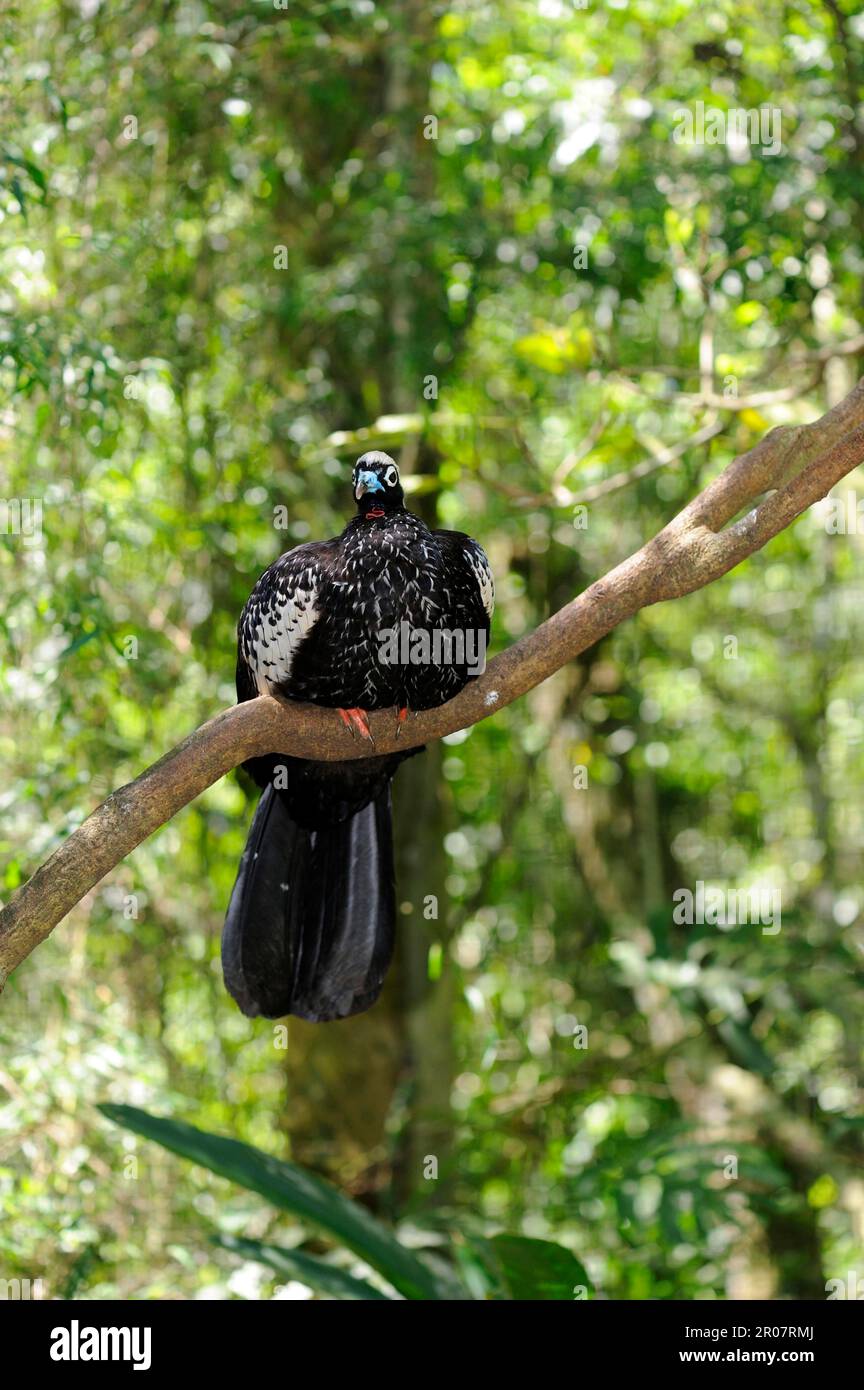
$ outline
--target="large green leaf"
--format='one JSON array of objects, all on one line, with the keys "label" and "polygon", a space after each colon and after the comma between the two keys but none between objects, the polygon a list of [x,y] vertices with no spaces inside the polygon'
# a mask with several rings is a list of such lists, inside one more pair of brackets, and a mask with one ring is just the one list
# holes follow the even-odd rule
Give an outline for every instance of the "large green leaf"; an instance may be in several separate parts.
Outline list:
[{"label": "large green leaf", "polygon": [[213,1237],[214,1243],[238,1255],[265,1265],[280,1273],[299,1280],[311,1287],[342,1300],[377,1300],[392,1301],[388,1296],[364,1281],[321,1259],[296,1250],[253,1240],[218,1234]]},{"label": "large green leaf", "polygon": [[329,1183],[293,1163],[277,1159],[239,1141],[205,1132],[175,1119],[155,1116],[131,1106],[106,1104],[98,1108],[109,1119],[157,1143],[163,1147],[257,1193],[278,1206],[321,1227],[381,1273],[405,1298],[438,1300],[452,1296],[449,1286],[395,1238],[386,1227]]},{"label": "large green leaf", "polygon": [[573,1300],[579,1287],[592,1288],[585,1269],[569,1250],[553,1242],[502,1233],[487,1242],[513,1300]]}]

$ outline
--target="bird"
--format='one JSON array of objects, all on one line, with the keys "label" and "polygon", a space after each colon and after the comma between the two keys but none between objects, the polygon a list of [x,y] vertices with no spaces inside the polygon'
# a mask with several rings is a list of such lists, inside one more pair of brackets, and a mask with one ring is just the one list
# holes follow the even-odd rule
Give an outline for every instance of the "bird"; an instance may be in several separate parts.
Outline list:
[{"label": "bird", "polygon": [[369,741],[369,755],[331,762],[278,754],[250,759],[243,766],[261,790],[221,934],[223,972],[226,988],[246,1016],[274,1019],[292,1015],[311,1022],[332,1022],[363,1012],[377,1001],[394,951],[396,920],[390,784],[401,762],[423,749],[376,755],[367,713],[395,707],[397,733],[409,714],[443,705],[482,671],[495,600],[494,578],[483,546],[463,532],[431,529],[406,507],[398,466],[388,454],[376,450],[361,455],[352,471],[352,489],[356,510],[339,537],[300,544],[277,559],[256,582],[239,618],[236,681],[238,703],[266,694],[334,709],[348,737]]}]

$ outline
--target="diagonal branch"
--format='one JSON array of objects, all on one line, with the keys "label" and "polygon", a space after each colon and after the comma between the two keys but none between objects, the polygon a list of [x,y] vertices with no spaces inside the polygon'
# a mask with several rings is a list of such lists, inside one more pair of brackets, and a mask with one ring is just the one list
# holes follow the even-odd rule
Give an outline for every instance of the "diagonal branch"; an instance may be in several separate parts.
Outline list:
[{"label": "diagonal branch", "polygon": [[[418,714],[396,739],[393,711],[373,712],[369,719],[379,755],[425,743],[479,722],[528,692],[641,608],[690,593],[717,579],[766,544],[864,460],[864,378],[849,395],[822,418],[806,426],[774,429],[752,449],[735,460],[653,539],[541,625],[491,661],[485,673],[444,706]],[[135,847],[214,782],[249,757],[274,753],[331,761],[369,756],[368,744],[351,742],[332,710],[262,697],[219,713],[131,783],[115,791],[75,830],[0,912],[0,985],[76,904]]]}]

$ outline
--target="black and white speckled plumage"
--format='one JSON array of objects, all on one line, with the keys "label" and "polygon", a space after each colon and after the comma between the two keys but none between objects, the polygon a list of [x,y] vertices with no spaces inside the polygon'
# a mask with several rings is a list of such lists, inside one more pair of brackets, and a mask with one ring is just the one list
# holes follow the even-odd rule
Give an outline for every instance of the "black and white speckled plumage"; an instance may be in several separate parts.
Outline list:
[{"label": "black and white speckled plumage", "polygon": [[397,706],[420,710],[438,706],[459,693],[468,678],[465,664],[389,665],[380,662],[380,632],[408,623],[411,629],[450,631],[470,629],[488,636],[493,600],[491,573],[482,547],[461,532],[430,531],[420,519],[401,508],[370,520],[361,515],[352,520],[338,539],[299,546],[281,557],[257,582],[242,614],[238,631],[243,694],[251,689],[329,706],[370,710]]},{"label": "black and white speckled plumage", "polygon": [[[487,557],[478,543],[463,533],[430,529],[404,507],[397,467],[387,455],[372,453],[359,460],[353,476],[358,512],[338,538],[300,545],[279,558],[256,582],[238,625],[237,690],[240,701],[266,693],[340,709],[433,708],[456,696],[470,678],[468,661],[392,664],[381,661],[381,633],[391,630],[481,633],[485,652],[494,602],[494,587]],[[389,853],[389,781],[407,753],[332,763],[276,756],[254,760],[246,766],[265,791],[226,921],[226,982],[245,1012],[277,1016],[288,1011],[310,1018],[340,1017],[366,1007],[376,998],[393,943],[392,868],[385,865]],[[306,907],[298,910],[296,884],[277,882],[283,899],[275,921],[267,926],[273,877],[279,881],[276,840],[281,839],[302,869]],[[307,979],[298,999],[299,957],[319,959],[319,944],[309,940],[335,913],[340,921],[329,956]],[[366,854],[391,883],[389,894],[366,873],[359,896],[357,866]],[[328,885],[316,885],[306,866],[313,851],[323,861],[326,846]],[[360,966],[346,969],[355,941],[366,941]],[[270,989],[270,976],[281,971],[292,976],[288,986]],[[272,806],[274,770],[285,769],[277,786],[278,811]],[[266,813],[269,837],[261,832]],[[261,868],[269,853],[275,863]],[[255,836],[255,859],[249,858]]]}]

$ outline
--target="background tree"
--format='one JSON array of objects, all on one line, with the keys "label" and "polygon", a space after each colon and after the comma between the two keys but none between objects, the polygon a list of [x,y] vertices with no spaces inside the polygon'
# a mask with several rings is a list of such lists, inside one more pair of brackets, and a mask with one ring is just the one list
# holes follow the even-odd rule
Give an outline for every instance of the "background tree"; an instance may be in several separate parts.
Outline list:
[{"label": "background tree", "polygon": [[[104,795],[232,698],[233,627],[252,580],[285,547],[341,529],[350,461],[365,447],[386,447],[413,478],[412,504],[483,539],[500,579],[496,642],[506,646],[654,533],[724,465],[776,424],[813,420],[852,386],[862,352],[861,27],[848,2],[578,9],[563,0],[503,4],[241,3],[37,3],[0,16],[4,79],[0,92],[0,496],[42,499],[42,539],[2,536],[0,867],[7,896]],[[200,1249],[196,1217],[221,1205],[244,1233],[273,1234],[273,1214],[200,1172],[134,1149],[96,1116],[97,1099],[146,1103],[312,1163],[387,1215],[549,1236],[573,1247],[600,1288],[615,1297],[818,1296],[860,1256],[864,1194],[855,1166],[861,1119],[862,584],[860,536],[822,506],[727,578],[683,601],[645,610],[520,703],[402,770],[399,813],[405,921],[395,987],[378,1012],[328,1031],[291,1025],[289,1044],[233,1011],[218,979],[218,935],[250,809],[244,786],[228,777],[136,851],[9,983],[0,1008],[0,1183],[4,1272],[43,1273],[52,1292],[146,1297],[165,1292],[270,1292],[264,1271]],[[783,931],[676,927],[671,893],[700,879],[734,887],[773,883],[783,891]],[[781,111],[782,150],[675,142],[676,112],[697,103]],[[418,911],[427,893],[440,899],[437,922]],[[418,1166],[427,1153],[440,1157],[437,1183]]]}]

